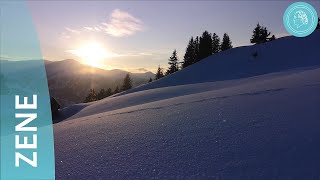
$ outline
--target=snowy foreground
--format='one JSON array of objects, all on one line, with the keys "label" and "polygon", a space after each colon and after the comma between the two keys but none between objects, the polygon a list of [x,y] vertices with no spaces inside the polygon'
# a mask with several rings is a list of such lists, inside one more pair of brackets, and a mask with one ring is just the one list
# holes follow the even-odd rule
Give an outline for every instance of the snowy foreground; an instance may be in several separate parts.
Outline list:
[{"label": "snowy foreground", "polygon": [[[64,114],[69,114],[69,118],[54,125],[55,140],[56,174],[56,179],[303,179],[320,178],[320,65],[320,58],[316,59],[316,53],[310,50],[320,47],[320,32],[309,38],[285,38],[272,42],[274,46],[270,45],[239,48],[222,53],[220,59],[213,56],[193,66],[187,68],[173,75],[147,85],[136,88],[130,91],[89,104],[79,104],[62,110]],[[259,73],[244,65],[238,68],[248,68],[242,72],[249,72],[238,78],[235,71],[230,70],[230,77],[223,79],[212,71],[203,71],[208,77],[188,78],[189,72],[202,74],[202,68],[206,68],[212,61],[224,59],[242,51],[246,52],[248,48],[259,48],[261,52],[275,52],[273,58],[287,55],[276,53],[281,45],[285,47],[287,41],[287,47],[302,45],[305,51],[295,52],[295,56],[289,56],[290,63],[276,63],[283,59],[271,59],[271,64],[263,62],[263,72]],[[301,58],[301,54],[307,54],[305,58]],[[270,60],[261,58],[261,62]],[[253,68],[262,68],[255,64]],[[232,58],[239,58],[238,54]]]}]

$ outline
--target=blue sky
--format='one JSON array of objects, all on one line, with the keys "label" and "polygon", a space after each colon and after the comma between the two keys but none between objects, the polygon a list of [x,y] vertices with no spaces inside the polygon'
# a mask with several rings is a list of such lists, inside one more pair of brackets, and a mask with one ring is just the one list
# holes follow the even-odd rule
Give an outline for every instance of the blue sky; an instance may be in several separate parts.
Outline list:
[{"label": "blue sky", "polygon": [[[205,30],[216,33],[221,37],[225,31],[229,34],[234,46],[250,45],[249,40],[253,29],[258,22],[267,27],[276,37],[288,35],[282,23],[283,14],[286,8],[295,1],[89,1],[29,1],[28,5],[39,37],[44,58],[51,60],[60,60],[70,58],[85,62],[83,56],[79,55],[79,50],[85,50],[86,45],[95,42],[107,50],[107,54],[99,63],[100,67],[108,69],[118,68],[130,71],[136,71],[140,68],[154,71],[158,65],[166,67],[168,58],[176,48],[181,61],[187,44],[189,37],[199,35]],[[317,12],[320,13],[320,1],[306,1],[316,8]]]}]

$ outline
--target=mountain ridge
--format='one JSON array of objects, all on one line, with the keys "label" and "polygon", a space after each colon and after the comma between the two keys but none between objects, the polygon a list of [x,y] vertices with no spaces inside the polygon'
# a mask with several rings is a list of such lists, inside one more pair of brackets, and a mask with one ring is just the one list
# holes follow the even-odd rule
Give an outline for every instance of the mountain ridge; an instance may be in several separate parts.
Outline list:
[{"label": "mountain ridge", "polygon": [[54,97],[59,103],[63,107],[68,106],[74,104],[83,102],[88,93],[91,88],[95,89],[97,94],[102,88],[106,89],[110,88],[114,90],[116,86],[121,86],[123,79],[128,72],[130,74],[133,82],[133,87],[135,87],[148,82],[149,78],[153,78],[154,76],[153,72],[136,73],[132,73],[122,70],[114,69],[116,70],[106,70],[98,68],[83,64],[73,59],[68,59],[59,61],[40,60],[18,61],[0,61],[0,63],[6,63],[4,67],[12,67],[7,69],[1,68],[1,73],[7,74],[6,76],[10,78],[14,78],[14,75],[10,76],[10,74],[13,74],[17,71],[23,71],[27,74],[40,65],[37,61],[43,61],[47,75],[48,84],[50,95]]}]

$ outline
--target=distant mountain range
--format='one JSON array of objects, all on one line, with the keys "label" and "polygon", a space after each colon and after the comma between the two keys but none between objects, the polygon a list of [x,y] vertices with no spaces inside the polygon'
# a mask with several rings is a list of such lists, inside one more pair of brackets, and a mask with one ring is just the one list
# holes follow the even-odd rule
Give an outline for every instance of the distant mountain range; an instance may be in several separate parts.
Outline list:
[{"label": "distant mountain range", "polygon": [[[106,89],[111,88],[113,91],[117,86],[121,87],[123,79],[128,72],[126,71],[116,69],[114,70],[106,70],[98,68],[83,64],[75,60],[67,59],[68,60],[56,61],[52,61],[44,60],[46,70],[50,95],[54,97],[59,103],[63,107],[73,104],[83,102],[88,93],[90,88],[94,88],[97,93],[103,88]],[[34,68],[40,63],[36,63],[35,64],[36,60],[24,61],[14,61],[0,60],[1,64],[6,63],[5,68],[10,66],[15,68],[7,68],[11,70],[9,72],[5,69],[1,69],[1,73],[6,74],[11,74],[17,71],[25,71],[32,72],[32,68]],[[135,87],[145,83],[150,79],[148,78],[154,78],[154,74],[151,72],[146,72],[144,73],[130,73],[133,82],[133,86]]]},{"label": "distant mountain range", "polygon": [[[69,60],[57,61],[54,62],[50,61],[45,61],[46,68],[49,87],[50,95],[56,98],[59,103],[63,106],[65,106],[76,103],[82,102],[88,93],[90,88],[94,88],[97,92],[102,88],[106,89],[110,88],[113,90],[118,86],[122,86],[122,81],[125,76],[128,72],[126,71],[115,69],[117,70],[106,70],[82,64],[75,60],[67,59]],[[130,73],[133,83],[133,87],[146,83],[149,79],[154,77],[154,74],[150,72],[144,73]]]}]

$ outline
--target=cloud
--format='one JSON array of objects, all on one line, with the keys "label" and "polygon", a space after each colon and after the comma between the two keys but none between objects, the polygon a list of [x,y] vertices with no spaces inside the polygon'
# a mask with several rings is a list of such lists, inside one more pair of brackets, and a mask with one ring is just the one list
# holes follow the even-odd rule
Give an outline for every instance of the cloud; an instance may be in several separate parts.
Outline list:
[{"label": "cloud", "polygon": [[66,27],[65,29],[70,32],[73,33],[80,34],[80,31],[78,30],[73,29]]},{"label": "cloud", "polygon": [[153,54],[152,53],[144,52],[131,52],[127,53],[121,53],[120,57],[121,56],[133,57],[146,56],[152,56]]},{"label": "cloud", "polygon": [[150,71],[144,68],[139,68],[137,69],[136,70],[136,71],[141,72],[146,72]]},{"label": "cloud", "polygon": [[82,27],[86,30],[92,31],[95,30],[91,27]]},{"label": "cloud", "polygon": [[70,38],[71,33],[72,34],[79,34],[83,32],[98,32],[96,33],[102,32],[115,37],[121,37],[130,36],[140,31],[143,31],[143,21],[137,18],[125,11],[123,11],[119,9],[115,9],[111,14],[107,21],[93,26],[84,26],[81,28],[77,30],[72,28],[67,27],[65,28],[66,32],[63,32],[62,37],[66,39]]},{"label": "cloud", "polygon": [[134,34],[139,31],[142,31],[143,29],[143,22],[139,19],[135,17],[127,12],[117,9],[115,9],[112,13],[109,22],[101,24],[105,26],[105,29],[104,29],[106,33],[116,37],[120,37],[129,36]]},{"label": "cloud", "polygon": [[139,53],[139,55],[144,56],[152,56],[154,54],[150,53],[146,53],[142,52],[143,53]]},{"label": "cloud", "polygon": [[72,37],[65,32],[62,32],[61,34],[61,38],[64,39],[70,39]]}]

